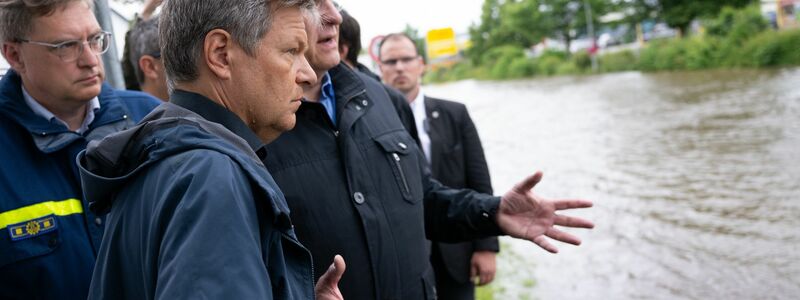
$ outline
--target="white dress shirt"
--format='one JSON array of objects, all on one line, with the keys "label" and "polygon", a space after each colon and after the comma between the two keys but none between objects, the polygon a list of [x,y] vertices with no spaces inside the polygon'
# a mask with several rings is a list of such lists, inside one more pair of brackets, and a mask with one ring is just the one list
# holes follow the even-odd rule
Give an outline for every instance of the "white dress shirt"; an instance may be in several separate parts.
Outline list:
[{"label": "white dress shirt", "polygon": [[425,99],[422,89],[420,89],[417,96],[410,104],[415,120],[416,126],[422,149],[429,164],[431,160],[431,152],[430,148],[431,146],[431,142],[430,137],[427,130],[427,126],[423,126],[426,122],[427,116],[425,106]]}]

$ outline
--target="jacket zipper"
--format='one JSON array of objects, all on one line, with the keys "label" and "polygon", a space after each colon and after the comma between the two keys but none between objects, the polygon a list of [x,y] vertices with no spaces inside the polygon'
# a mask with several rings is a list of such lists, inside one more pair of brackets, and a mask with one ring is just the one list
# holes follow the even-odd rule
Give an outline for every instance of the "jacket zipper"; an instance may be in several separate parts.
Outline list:
[{"label": "jacket zipper", "polygon": [[406,194],[410,194],[410,190],[404,173],[402,167],[400,163],[400,158],[398,154],[396,153],[392,153],[395,163],[396,166],[398,170],[403,183],[404,191]]}]

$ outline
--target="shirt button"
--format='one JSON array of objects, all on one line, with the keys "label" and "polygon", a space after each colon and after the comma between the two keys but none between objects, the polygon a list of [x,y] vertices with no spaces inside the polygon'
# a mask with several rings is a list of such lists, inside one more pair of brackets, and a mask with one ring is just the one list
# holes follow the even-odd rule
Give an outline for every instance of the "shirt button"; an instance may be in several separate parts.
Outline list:
[{"label": "shirt button", "polygon": [[97,217],[95,220],[95,224],[99,226],[101,226],[103,221],[102,220],[101,218]]},{"label": "shirt button", "polygon": [[362,100],[361,104],[365,106],[369,105],[368,104],[368,101],[366,100]]},{"label": "shirt button", "polygon": [[58,244],[58,238],[56,237],[51,237],[48,242],[48,246],[51,248],[55,248]]},{"label": "shirt button", "polygon": [[360,110],[358,111],[362,110],[362,107],[358,105],[357,104],[355,108],[357,109],[355,110]]},{"label": "shirt button", "polygon": [[402,149],[404,150],[407,149],[407,145],[401,142],[397,144],[399,145],[398,146]]},{"label": "shirt button", "polygon": [[354,200],[357,204],[362,204],[365,202],[365,198],[363,194],[361,192],[357,192],[353,194]]}]

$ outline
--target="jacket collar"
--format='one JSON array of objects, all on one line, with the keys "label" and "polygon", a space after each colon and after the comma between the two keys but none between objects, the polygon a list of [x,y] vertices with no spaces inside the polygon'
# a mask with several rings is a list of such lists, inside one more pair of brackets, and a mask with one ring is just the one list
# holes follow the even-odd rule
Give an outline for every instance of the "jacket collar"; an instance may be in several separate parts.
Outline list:
[{"label": "jacket collar", "polygon": [[366,89],[366,86],[356,72],[348,67],[343,63],[340,64],[329,70],[330,79],[333,82],[334,92],[337,102],[336,107],[338,112],[351,100],[357,96],[364,93]]}]

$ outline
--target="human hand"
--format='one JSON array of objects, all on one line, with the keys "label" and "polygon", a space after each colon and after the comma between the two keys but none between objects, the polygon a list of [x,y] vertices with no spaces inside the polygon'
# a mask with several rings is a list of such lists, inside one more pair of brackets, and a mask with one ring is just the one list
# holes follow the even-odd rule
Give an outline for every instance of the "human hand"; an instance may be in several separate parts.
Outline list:
[{"label": "human hand", "polygon": [[531,190],[542,178],[542,172],[538,172],[519,183],[502,197],[497,216],[497,223],[504,232],[513,237],[529,240],[546,250],[555,254],[559,250],[544,237],[547,237],[574,245],[580,245],[580,239],[570,234],[555,228],[554,225],[581,228],[594,228],[593,222],[580,218],[558,215],[555,211],[578,208],[587,208],[592,206],[592,202],[585,200],[549,200],[534,194]]},{"label": "human hand", "polygon": [[335,255],[333,262],[323,275],[319,279],[315,286],[315,294],[317,300],[342,300],[343,297],[338,287],[338,284],[345,270],[346,266],[344,259],[339,255]]},{"label": "human hand", "polygon": [[157,8],[159,6],[163,3],[163,0],[145,0],[143,9],[142,10],[140,17],[144,20],[146,20],[150,18]]},{"label": "human hand", "polygon": [[478,286],[482,286],[492,282],[496,273],[496,253],[491,251],[475,251],[471,257],[470,278],[478,278],[477,283]]}]

